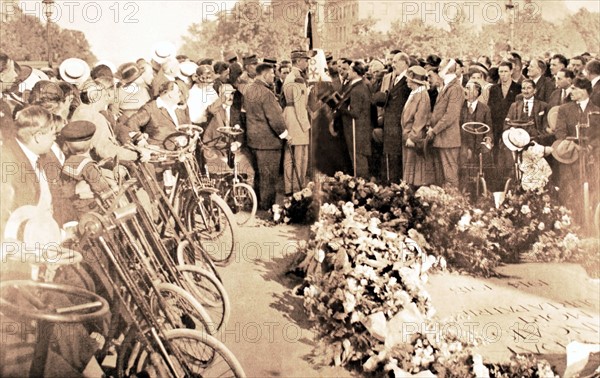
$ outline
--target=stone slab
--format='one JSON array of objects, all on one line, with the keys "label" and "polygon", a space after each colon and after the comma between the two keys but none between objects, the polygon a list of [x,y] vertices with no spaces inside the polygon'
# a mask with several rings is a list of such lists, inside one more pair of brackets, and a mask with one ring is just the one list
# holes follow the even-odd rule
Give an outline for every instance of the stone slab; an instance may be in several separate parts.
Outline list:
[{"label": "stone slab", "polygon": [[478,342],[477,350],[487,360],[493,362],[507,361],[513,353],[523,354],[564,355],[566,346],[571,340],[587,343],[600,343],[600,281],[589,278],[581,266],[574,264],[529,263],[503,266],[496,270],[503,277],[486,279],[447,273],[430,275],[427,288],[437,313],[440,331],[458,333]]}]

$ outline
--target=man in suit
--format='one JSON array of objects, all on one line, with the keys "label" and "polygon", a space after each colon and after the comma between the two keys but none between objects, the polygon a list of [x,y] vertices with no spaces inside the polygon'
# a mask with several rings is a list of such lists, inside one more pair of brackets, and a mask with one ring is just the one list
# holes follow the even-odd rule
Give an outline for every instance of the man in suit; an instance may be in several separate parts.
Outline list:
[{"label": "man in suit", "polygon": [[[551,137],[546,131],[548,126],[547,121],[547,113],[549,109],[547,104],[536,97],[537,89],[535,82],[531,79],[527,79],[522,82],[521,94],[517,99],[510,107],[506,117],[506,121],[533,121],[533,126],[525,129],[529,134],[531,138],[540,144],[550,146],[553,140],[547,138]],[[504,130],[510,127],[505,125]]]},{"label": "man in suit", "polygon": [[308,167],[309,141],[310,137],[309,132],[311,125],[308,115],[307,105],[308,99],[308,88],[304,78],[304,74],[308,67],[308,56],[306,51],[292,51],[291,56],[292,66],[290,74],[287,76],[283,85],[283,93],[286,105],[283,111],[283,117],[286,123],[287,130],[289,131],[291,140],[288,144],[288,148],[284,149],[284,187],[286,195],[290,195],[304,188],[306,175]]},{"label": "man in suit", "polygon": [[[461,168],[460,180],[460,184],[461,189],[466,188],[467,184],[468,174],[466,167],[467,164],[478,164],[478,155],[480,151],[483,155],[483,165],[488,166],[491,164],[492,132],[482,135],[475,135],[468,133],[461,129],[461,147],[459,160]],[[468,81],[465,90],[465,102],[461,110],[460,121],[461,126],[468,122],[480,122],[486,124],[491,128],[492,121],[490,109],[487,105],[479,100],[482,90],[481,85],[475,81]]]},{"label": "man in suit", "polygon": [[[587,177],[581,177],[580,173],[579,160],[571,164],[560,163],[559,167],[560,199],[562,204],[573,210],[574,214],[579,215],[583,214],[581,203],[583,196],[582,188],[584,180],[589,183],[591,205],[597,204],[599,199],[598,192],[598,163],[600,159],[600,125],[597,121],[599,116],[590,117],[589,114],[600,112],[600,108],[591,102],[592,86],[588,79],[579,77],[574,79],[570,96],[573,101],[560,106],[557,119],[555,135],[556,139],[555,150],[560,148],[562,142],[563,146],[576,142],[581,144],[581,140],[574,142],[568,139],[580,135],[587,136]],[[581,146],[571,145],[570,149],[577,153],[580,160],[582,155]],[[589,128],[577,130],[579,125],[588,123],[588,118],[592,123]]]},{"label": "man in suit", "polygon": [[504,61],[499,64],[498,71],[500,79],[500,83],[493,85],[490,89],[488,104],[492,113],[492,124],[493,138],[496,154],[501,141],[501,135],[504,128],[504,121],[505,119],[511,104],[515,101],[516,96],[521,92],[521,85],[512,80],[513,65],[509,62]]},{"label": "man in suit", "polygon": [[181,99],[181,93],[178,85],[173,81],[166,81],[160,88],[158,98],[146,104],[137,112],[129,118],[119,133],[120,140],[128,144],[131,140],[130,133],[143,132],[149,135],[148,143],[151,144],[161,146],[166,137],[175,132],[178,125],[190,124],[189,110],[187,107],[183,109],[178,106]]},{"label": "man in suit", "polygon": [[583,70],[585,65],[585,61],[583,57],[581,56],[574,56],[576,57],[572,57],[569,61],[568,67],[574,72],[576,76],[579,76],[583,74]]},{"label": "man in suit", "polygon": [[272,90],[273,83],[275,75],[273,66],[269,64],[259,64],[256,68],[256,77],[253,83],[249,85],[243,99],[243,105],[246,110],[247,136],[247,143],[255,158],[256,168],[255,188],[259,199],[259,207],[263,210],[269,210],[275,202],[277,181],[282,148],[284,139],[290,140],[288,131],[283,118],[281,106]]},{"label": "man in suit", "polygon": [[552,93],[548,101],[548,105],[550,109],[556,106],[558,106],[570,101],[570,88],[575,75],[571,70],[564,68],[557,72],[556,79],[556,89]]},{"label": "man in suit", "polygon": [[382,83],[380,92],[374,94],[372,98],[373,103],[378,106],[383,108],[383,146],[384,160],[387,181],[392,182],[399,182],[402,177],[402,147],[403,143],[402,139],[401,116],[403,109],[411,91],[407,84],[406,73],[409,66],[410,58],[406,53],[397,53],[392,60],[393,71],[384,76]]},{"label": "man in suit", "polygon": [[452,59],[448,60],[444,59],[441,65],[440,77],[443,79],[444,85],[437,98],[435,107],[431,116],[431,127],[427,132],[427,138],[433,138],[433,146],[437,151],[438,166],[440,166],[443,176],[440,184],[447,184],[455,187],[459,186],[458,173],[459,166],[458,162],[461,143],[460,131],[461,127],[459,123],[461,111],[464,100],[464,93],[456,73],[458,69],[457,63]]},{"label": "man in suit", "polygon": [[589,61],[586,65],[585,71],[587,72],[587,79],[591,82],[592,88],[592,92],[590,97],[593,104],[600,107],[600,60],[594,59]]},{"label": "man in suit", "polygon": [[556,54],[551,57],[550,62],[550,73],[552,78],[554,78],[558,72],[559,71],[563,68],[567,68],[568,62],[567,58],[564,55],[560,54]]},{"label": "man in suit", "polygon": [[369,171],[368,158],[371,154],[371,137],[372,133],[371,120],[371,110],[370,91],[363,78],[368,68],[361,63],[357,61],[352,63],[348,72],[349,86],[343,99],[343,103],[337,112],[337,116],[341,117],[344,131],[344,135],[347,147],[358,177],[369,178]]},{"label": "man in suit", "polygon": [[532,59],[529,64],[527,72],[527,76],[535,83],[535,96],[538,100],[548,103],[550,96],[556,86],[552,80],[542,75],[546,70],[546,64],[540,59]]}]

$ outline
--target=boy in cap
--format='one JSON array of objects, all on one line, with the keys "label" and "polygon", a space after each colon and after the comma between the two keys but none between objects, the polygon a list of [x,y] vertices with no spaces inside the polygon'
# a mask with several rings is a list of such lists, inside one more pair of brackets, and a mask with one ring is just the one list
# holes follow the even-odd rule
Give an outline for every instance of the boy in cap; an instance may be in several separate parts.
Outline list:
[{"label": "boy in cap", "polygon": [[[71,199],[77,212],[80,214],[90,211],[95,203],[93,195],[100,195],[113,187],[103,175],[101,169],[98,165],[90,156],[91,145],[91,141],[96,129],[95,125],[91,122],[82,120],[70,122],[60,131],[70,155],[65,160],[62,172],[62,179],[64,183],[65,196]],[[91,190],[92,196],[82,191],[83,182],[87,183]]]}]

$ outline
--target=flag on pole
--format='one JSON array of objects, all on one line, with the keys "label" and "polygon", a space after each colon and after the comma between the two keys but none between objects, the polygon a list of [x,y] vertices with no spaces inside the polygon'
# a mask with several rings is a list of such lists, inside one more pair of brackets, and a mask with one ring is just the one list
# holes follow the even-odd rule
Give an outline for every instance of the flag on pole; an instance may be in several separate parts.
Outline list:
[{"label": "flag on pole", "polygon": [[307,13],[305,25],[305,36],[308,40],[308,50],[312,50],[313,48],[313,33],[312,16],[312,12],[309,10]]}]

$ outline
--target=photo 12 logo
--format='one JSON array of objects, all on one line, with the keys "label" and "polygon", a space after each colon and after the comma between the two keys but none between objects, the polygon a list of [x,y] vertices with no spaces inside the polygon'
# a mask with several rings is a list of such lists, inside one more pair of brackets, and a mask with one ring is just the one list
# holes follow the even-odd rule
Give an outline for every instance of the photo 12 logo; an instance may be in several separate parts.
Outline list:
[{"label": "photo 12 logo", "polygon": [[450,23],[461,21],[472,23],[479,21],[486,23],[495,23],[499,22],[507,16],[514,17],[515,22],[527,23],[537,21],[541,15],[541,3],[532,1],[522,4],[510,2],[503,6],[496,2],[478,2],[474,1],[460,2],[427,2],[423,1],[419,2],[404,1],[400,4],[400,11],[402,24],[408,22],[412,19],[420,17],[422,21],[440,23],[444,21]]},{"label": "photo 12 logo", "polygon": [[39,18],[43,21],[48,21],[55,23],[61,20],[71,23],[80,20],[90,23],[95,23],[99,22],[105,18],[109,18],[115,23],[138,23],[139,21],[137,17],[140,9],[139,4],[133,1],[95,2],[97,1],[66,1],[45,0],[41,1],[2,1],[2,5],[1,10],[4,17],[13,17],[19,14],[18,9],[20,9],[22,17],[29,16],[35,16]]}]

